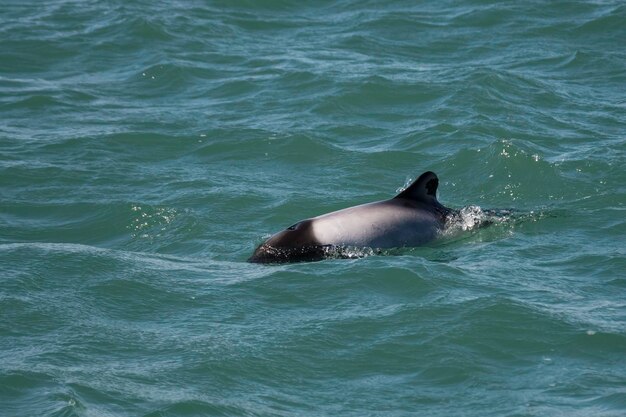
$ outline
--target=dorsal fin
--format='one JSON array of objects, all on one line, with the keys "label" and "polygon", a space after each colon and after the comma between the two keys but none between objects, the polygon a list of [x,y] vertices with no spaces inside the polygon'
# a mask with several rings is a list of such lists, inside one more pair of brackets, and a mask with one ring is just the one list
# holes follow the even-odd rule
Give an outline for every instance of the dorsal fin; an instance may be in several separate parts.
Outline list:
[{"label": "dorsal fin", "polygon": [[427,203],[437,203],[436,194],[439,182],[436,174],[430,171],[424,173],[412,183],[394,198],[400,198],[419,201]]}]

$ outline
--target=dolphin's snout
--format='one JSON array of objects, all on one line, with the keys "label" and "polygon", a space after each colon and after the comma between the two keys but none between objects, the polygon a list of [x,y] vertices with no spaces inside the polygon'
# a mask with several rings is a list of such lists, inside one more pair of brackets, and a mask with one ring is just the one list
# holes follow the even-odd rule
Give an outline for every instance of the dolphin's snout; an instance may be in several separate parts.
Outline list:
[{"label": "dolphin's snout", "polygon": [[255,250],[253,254],[248,260],[248,262],[269,264],[274,263],[318,261],[324,259],[326,254],[324,246],[317,245],[294,247],[276,247],[263,243]]}]

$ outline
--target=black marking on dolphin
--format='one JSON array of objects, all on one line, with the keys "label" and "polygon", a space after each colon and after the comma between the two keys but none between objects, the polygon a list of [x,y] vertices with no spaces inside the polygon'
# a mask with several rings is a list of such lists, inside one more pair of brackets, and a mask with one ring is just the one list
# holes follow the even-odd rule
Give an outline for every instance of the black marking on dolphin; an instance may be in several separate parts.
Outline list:
[{"label": "black marking on dolphin", "polygon": [[363,248],[382,249],[418,246],[435,239],[444,226],[450,214],[454,211],[442,205],[435,199],[439,181],[437,175],[430,171],[424,173],[404,190],[392,199],[355,206],[303,220],[272,236],[258,247],[247,261],[259,263],[277,263],[321,260],[330,256],[341,256],[341,248]]}]

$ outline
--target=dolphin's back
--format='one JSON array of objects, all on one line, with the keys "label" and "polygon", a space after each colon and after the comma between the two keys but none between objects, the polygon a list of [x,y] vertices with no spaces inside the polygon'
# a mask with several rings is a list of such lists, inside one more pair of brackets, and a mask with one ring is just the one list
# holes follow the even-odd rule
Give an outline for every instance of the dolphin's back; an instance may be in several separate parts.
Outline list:
[{"label": "dolphin's back", "polygon": [[429,171],[424,173],[393,199],[351,207],[301,221],[275,234],[258,246],[249,261],[264,263],[321,260],[335,249],[350,247],[381,249],[419,246],[436,238],[438,233],[443,227],[450,210],[440,204],[436,198],[438,179],[434,173]]},{"label": "dolphin's back", "polygon": [[312,218],[313,234],[316,240],[322,245],[346,246],[380,248],[389,248],[421,245],[435,238],[442,225],[441,217],[427,206],[403,199],[393,199],[384,201],[371,203],[348,208]]}]

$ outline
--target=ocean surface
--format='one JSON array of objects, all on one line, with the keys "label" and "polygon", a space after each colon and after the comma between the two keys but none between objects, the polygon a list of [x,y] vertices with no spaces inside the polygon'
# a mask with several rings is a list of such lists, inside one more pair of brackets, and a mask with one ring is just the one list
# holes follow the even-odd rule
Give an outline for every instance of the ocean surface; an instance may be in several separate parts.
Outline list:
[{"label": "ocean surface", "polygon": [[[0,416],[168,417],[173,416],[625,416],[626,409],[626,4],[622,1],[367,1],[345,0],[132,1],[0,0]],[[428,169],[439,174],[439,201],[464,213],[462,225],[427,246],[384,252],[362,250],[352,259],[277,265],[251,264],[245,261],[265,238],[299,220],[349,206],[389,198]],[[501,210],[492,225],[478,228],[489,209]]]}]

